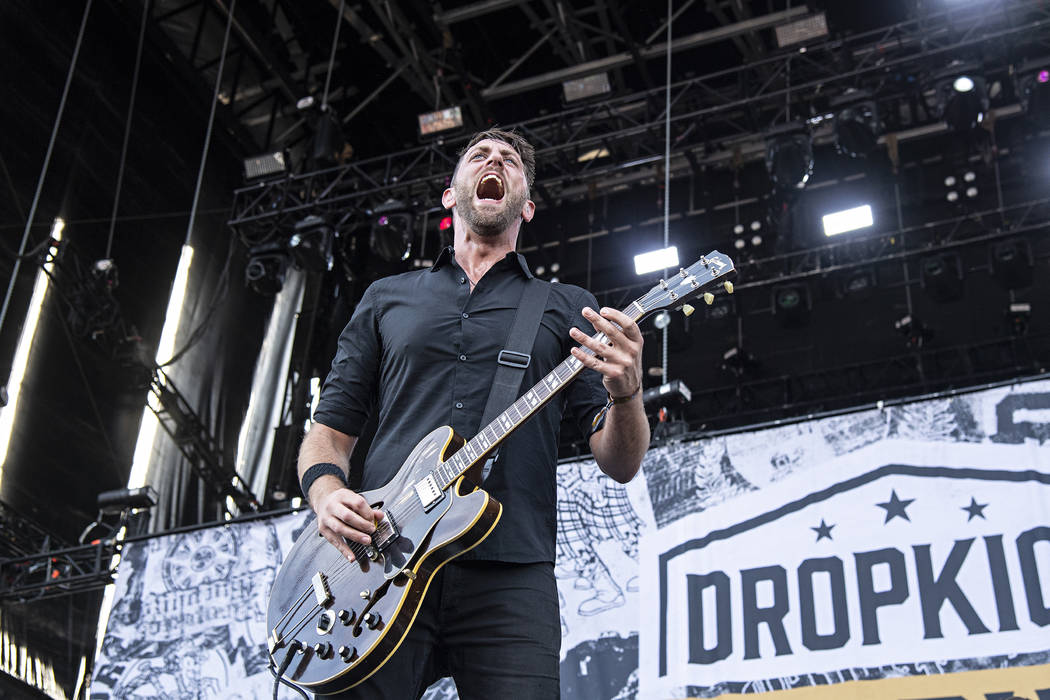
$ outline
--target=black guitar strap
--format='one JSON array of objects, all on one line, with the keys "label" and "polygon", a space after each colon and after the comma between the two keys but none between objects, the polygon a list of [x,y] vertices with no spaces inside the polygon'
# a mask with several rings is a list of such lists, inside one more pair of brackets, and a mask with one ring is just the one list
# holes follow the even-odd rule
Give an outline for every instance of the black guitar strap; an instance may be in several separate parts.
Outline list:
[{"label": "black guitar strap", "polygon": [[[479,428],[484,428],[518,398],[525,371],[531,361],[531,354],[540,325],[541,319],[551,287],[550,283],[534,278],[525,285],[504,349],[498,354],[498,365]],[[482,482],[487,477],[498,454],[498,449],[486,462],[482,470]]]}]

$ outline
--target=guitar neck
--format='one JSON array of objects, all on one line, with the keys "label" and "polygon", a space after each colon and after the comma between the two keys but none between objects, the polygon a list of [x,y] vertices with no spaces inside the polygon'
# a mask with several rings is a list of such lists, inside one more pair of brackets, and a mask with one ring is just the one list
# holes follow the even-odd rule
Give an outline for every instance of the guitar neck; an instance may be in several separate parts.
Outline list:
[{"label": "guitar neck", "polygon": [[[482,463],[508,436],[522,425],[574,379],[584,368],[583,362],[571,355],[557,366],[457,451],[454,456],[437,468],[434,473],[442,489],[447,488],[461,475],[477,464]],[[641,302],[644,296],[621,311],[637,323],[646,314]],[[590,336],[602,343],[607,343],[607,334],[600,332]],[[592,350],[581,346],[586,354],[594,354]]]}]

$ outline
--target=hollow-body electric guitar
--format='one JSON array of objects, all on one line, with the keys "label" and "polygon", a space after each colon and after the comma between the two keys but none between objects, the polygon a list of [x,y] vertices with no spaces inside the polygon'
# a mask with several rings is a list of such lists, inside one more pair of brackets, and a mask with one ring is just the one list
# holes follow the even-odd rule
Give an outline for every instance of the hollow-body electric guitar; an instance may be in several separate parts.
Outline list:
[{"label": "hollow-body electric guitar", "polygon": [[[483,541],[497,524],[503,506],[473,483],[486,459],[507,436],[539,410],[582,371],[585,365],[571,355],[468,442],[447,426],[435,429],[416,445],[398,472],[384,487],[360,494],[374,507],[385,513],[369,545],[347,542],[357,560],[351,563],[320,535],[315,525],[308,524],[279,570],[270,595],[267,614],[268,646],[271,664],[283,679],[320,694],[336,693],[355,686],[376,672],[397,649],[412,625],[433,575],[447,562]],[[709,304],[714,296],[707,290],[719,283],[732,292],[733,262],[715,250],[631,303],[623,312],[637,322],[659,310],[683,307],[687,314],[693,310],[686,302],[702,294]],[[607,343],[605,335],[599,332],[594,338]]]}]

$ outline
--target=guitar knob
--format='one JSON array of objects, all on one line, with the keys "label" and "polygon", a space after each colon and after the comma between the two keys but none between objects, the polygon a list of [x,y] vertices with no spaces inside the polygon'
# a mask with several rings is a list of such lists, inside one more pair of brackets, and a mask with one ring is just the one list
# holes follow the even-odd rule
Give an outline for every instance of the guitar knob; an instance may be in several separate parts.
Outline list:
[{"label": "guitar knob", "polygon": [[327,642],[319,642],[314,644],[313,649],[317,656],[322,659],[328,659],[332,654],[332,645]]},{"label": "guitar knob", "polygon": [[350,610],[342,609],[336,614],[340,622],[345,625],[348,625],[352,623],[354,618],[354,611]]},{"label": "guitar knob", "polygon": [[339,647],[338,652],[340,656],[344,661],[348,662],[355,656],[356,652],[356,647],[350,647],[343,645]]},{"label": "guitar knob", "polygon": [[369,629],[374,630],[378,627],[381,622],[381,615],[374,613],[369,612],[364,615],[363,620],[365,622]]},{"label": "guitar knob", "polygon": [[371,596],[371,591],[368,589],[364,589],[359,594],[361,598],[365,600],[369,600]]}]

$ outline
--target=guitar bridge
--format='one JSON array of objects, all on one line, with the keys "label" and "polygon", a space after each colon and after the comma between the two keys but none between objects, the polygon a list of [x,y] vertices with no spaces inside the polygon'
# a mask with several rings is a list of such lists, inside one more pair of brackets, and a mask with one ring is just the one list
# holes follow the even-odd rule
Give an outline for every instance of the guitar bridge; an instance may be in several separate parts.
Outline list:
[{"label": "guitar bridge", "polygon": [[414,488],[424,510],[428,511],[443,498],[443,491],[438,485],[432,473],[416,484]]}]

